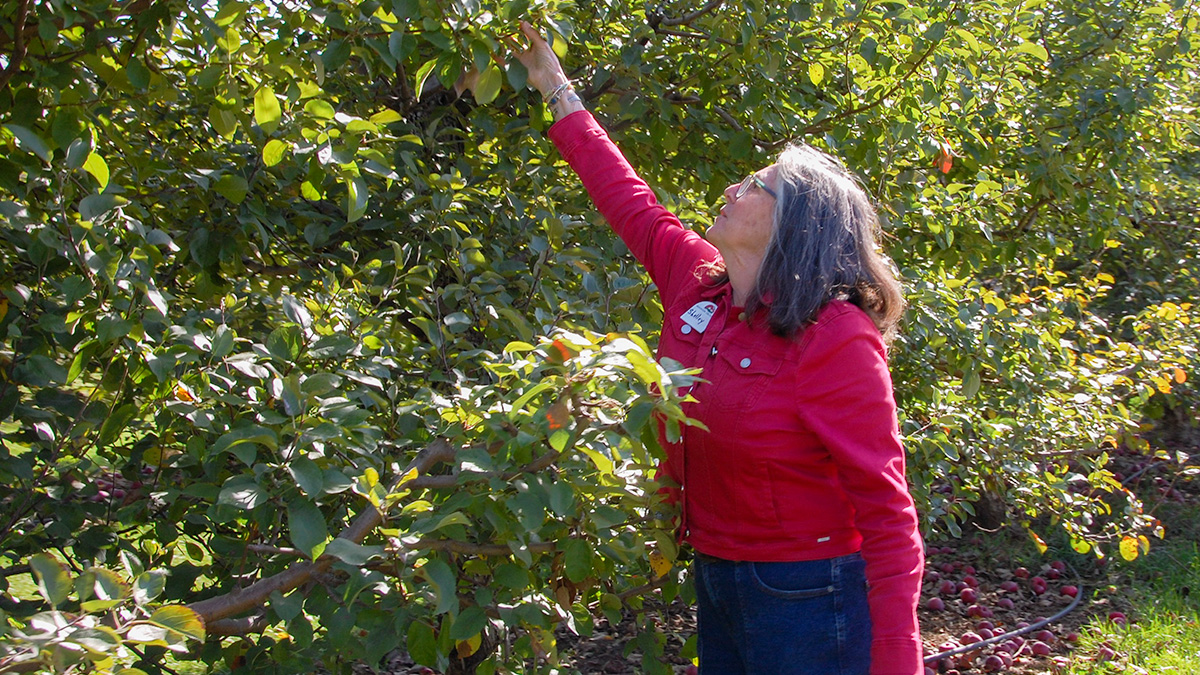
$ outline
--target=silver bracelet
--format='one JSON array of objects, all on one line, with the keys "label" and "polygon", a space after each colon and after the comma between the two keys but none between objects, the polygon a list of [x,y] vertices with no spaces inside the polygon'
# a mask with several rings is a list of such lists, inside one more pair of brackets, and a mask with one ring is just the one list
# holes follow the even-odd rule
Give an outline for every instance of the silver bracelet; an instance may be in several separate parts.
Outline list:
[{"label": "silver bracelet", "polygon": [[572,87],[572,82],[569,80],[555,87],[549,94],[544,97],[544,102],[552,106],[558,102],[558,99],[564,92]]}]

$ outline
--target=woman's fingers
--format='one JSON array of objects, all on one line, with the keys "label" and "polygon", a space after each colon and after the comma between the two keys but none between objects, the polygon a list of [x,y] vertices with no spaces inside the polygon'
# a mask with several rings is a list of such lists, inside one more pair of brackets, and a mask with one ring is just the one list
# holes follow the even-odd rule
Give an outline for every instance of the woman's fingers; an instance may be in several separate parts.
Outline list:
[{"label": "woman's fingers", "polygon": [[531,48],[539,42],[545,42],[545,41],[534,27],[527,20],[522,20],[520,23],[521,30],[530,41],[531,45]]}]

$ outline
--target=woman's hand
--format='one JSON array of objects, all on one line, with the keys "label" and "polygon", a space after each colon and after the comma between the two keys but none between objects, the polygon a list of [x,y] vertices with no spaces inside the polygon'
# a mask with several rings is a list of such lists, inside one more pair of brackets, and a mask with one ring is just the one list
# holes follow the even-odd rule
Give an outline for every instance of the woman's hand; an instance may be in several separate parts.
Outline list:
[{"label": "woman's hand", "polygon": [[528,48],[521,50],[518,45],[512,45],[516,57],[525,67],[528,73],[528,83],[539,91],[544,97],[556,87],[568,80],[556,55],[547,42],[528,22],[523,20],[520,25],[522,31],[530,42]]}]

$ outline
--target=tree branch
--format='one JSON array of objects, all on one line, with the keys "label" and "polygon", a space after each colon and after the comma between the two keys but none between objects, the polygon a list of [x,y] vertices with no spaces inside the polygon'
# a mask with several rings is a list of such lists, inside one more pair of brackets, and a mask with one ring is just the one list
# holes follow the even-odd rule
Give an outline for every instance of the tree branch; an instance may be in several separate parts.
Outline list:
[{"label": "tree branch", "polygon": [[[299,563],[277,574],[240,589],[190,604],[190,608],[201,616],[207,625],[259,607],[276,591],[286,593],[302,585],[331,567],[337,558],[330,555],[323,555],[315,561]],[[437,463],[450,460],[457,452],[446,440],[438,439],[423,449],[401,474],[402,477],[415,469],[419,473],[426,472]],[[338,537],[358,544],[383,521],[383,515],[374,506],[362,511]],[[388,492],[392,492],[403,485],[398,481]]]},{"label": "tree branch", "polygon": [[[562,454],[556,451],[551,451],[510,472],[471,472],[467,474],[466,482],[478,482],[497,478],[508,481],[522,474],[533,473],[549,466]],[[414,479],[405,485],[413,489],[448,488],[458,487],[464,484],[459,482],[460,474],[455,473],[448,475],[421,476]]]},{"label": "tree branch", "polygon": [[269,624],[265,613],[258,613],[247,617],[232,619],[224,619],[208,623],[205,628],[206,636],[236,636],[262,632]]},{"label": "tree branch", "polygon": [[24,35],[28,16],[29,0],[20,0],[14,23],[13,48],[9,58],[9,62],[6,68],[0,74],[0,91],[5,88],[19,69],[27,50]]},{"label": "tree branch", "polygon": [[696,20],[704,15],[713,11],[718,8],[723,4],[723,0],[712,0],[705,5],[692,12],[685,14],[678,18],[662,17],[658,25],[667,26],[689,25]]}]

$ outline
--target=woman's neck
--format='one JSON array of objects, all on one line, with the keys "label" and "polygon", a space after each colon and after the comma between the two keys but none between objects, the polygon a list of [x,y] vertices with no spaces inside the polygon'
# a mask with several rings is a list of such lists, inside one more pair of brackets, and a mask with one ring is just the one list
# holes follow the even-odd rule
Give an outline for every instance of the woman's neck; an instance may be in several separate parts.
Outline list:
[{"label": "woman's neck", "polygon": [[744,306],[757,281],[758,273],[762,263],[762,256],[740,255],[735,255],[725,258],[725,266],[732,289],[734,306]]}]

